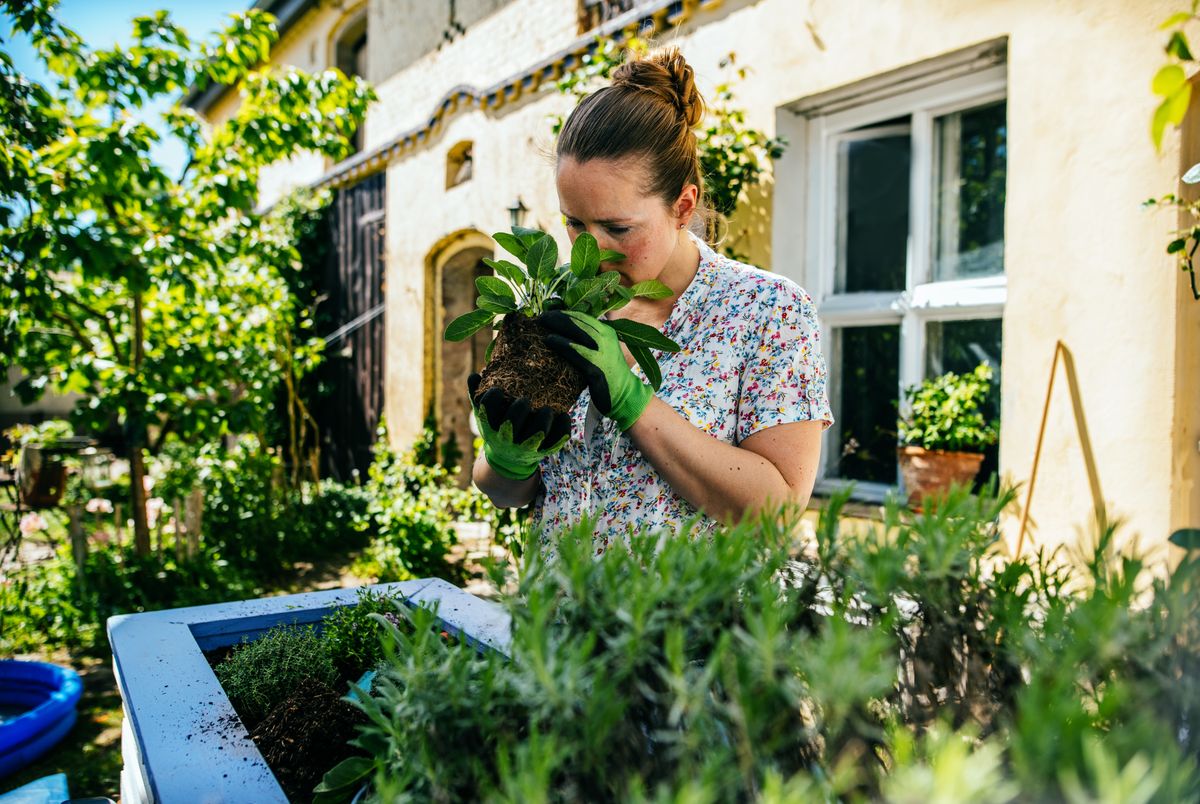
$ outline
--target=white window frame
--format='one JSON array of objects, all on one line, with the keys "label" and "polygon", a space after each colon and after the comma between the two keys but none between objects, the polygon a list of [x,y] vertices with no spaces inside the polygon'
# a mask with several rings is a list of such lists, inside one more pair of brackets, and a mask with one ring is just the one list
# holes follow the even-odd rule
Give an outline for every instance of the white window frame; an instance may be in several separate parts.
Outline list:
[{"label": "white window frame", "polygon": [[[816,302],[827,364],[830,369],[830,403],[841,395],[834,332],[846,326],[900,325],[899,399],[903,400],[903,389],[925,378],[926,325],[933,322],[1002,318],[1007,296],[1007,275],[934,282],[935,120],[940,116],[1007,99],[1005,43],[1001,40],[781,108],[777,117],[777,130],[794,144],[776,165],[776,222],[773,249],[776,255],[803,255],[802,264],[794,257],[780,265],[781,271],[800,282]],[[879,124],[909,116],[912,141],[910,169],[910,213],[905,290],[897,292],[835,293],[838,269],[839,181],[838,145],[862,135],[855,130],[875,125],[877,137],[884,130]],[[840,456],[840,428],[836,425],[825,433],[816,493],[827,494],[852,482],[832,476]],[[855,498],[881,502],[897,485],[856,481]]]}]

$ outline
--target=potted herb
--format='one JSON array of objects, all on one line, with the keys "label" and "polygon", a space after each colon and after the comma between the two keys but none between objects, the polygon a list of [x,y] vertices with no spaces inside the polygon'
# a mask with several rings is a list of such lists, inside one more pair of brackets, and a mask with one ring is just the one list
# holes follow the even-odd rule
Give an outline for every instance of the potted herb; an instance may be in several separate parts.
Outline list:
[{"label": "potted herb", "polygon": [[[600,249],[594,237],[584,232],[575,239],[569,264],[558,265],[558,247],[552,236],[538,230],[514,227],[511,232],[492,235],[496,242],[524,264],[488,259],[483,260],[497,275],[477,279],[476,309],[455,319],[446,327],[445,338],[450,341],[462,341],[485,327],[499,326],[499,334],[489,348],[475,399],[494,386],[502,389],[511,399],[528,398],[533,409],[548,407],[563,414],[569,412],[586,384],[580,373],[545,345],[543,328],[536,317],[548,310],[574,311],[599,318],[639,297],[659,299],[673,295],[669,287],[653,279],[629,287],[621,286],[618,271],[600,271],[601,264],[625,259],[619,252]],[[604,322],[613,328],[656,390],[661,382],[661,371],[650,349],[676,353],[680,346],[651,326],[619,319]]]},{"label": "potted herb", "polygon": [[998,440],[998,421],[985,420],[982,407],[990,392],[993,373],[990,365],[982,363],[970,373],[959,375],[951,371],[906,389],[906,413],[898,419],[899,444],[898,455],[901,473],[910,504],[917,504],[924,497],[943,494],[952,484],[971,485],[984,459],[983,451]]}]

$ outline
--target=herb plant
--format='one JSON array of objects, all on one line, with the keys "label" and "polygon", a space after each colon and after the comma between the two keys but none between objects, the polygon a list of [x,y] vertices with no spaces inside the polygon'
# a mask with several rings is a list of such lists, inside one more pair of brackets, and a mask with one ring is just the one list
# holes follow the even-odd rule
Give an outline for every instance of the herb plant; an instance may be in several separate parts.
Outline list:
[{"label": "herb plant", "polygon": [[[509,316],[518,315],[532,319],[548,310],[575,311],[599,318],[626,305],[635,298],[663,299],[672,295],[672,291],[658,280],[648,280],[629,287],[622,287],[618,271],[600,271],[601,263],[624,260],[624,254],[600,248],[592,235],[582,232],[574,242],[569,263],[558,266],[558,248],[554,239],[542,231],[513,226],[512,233],[495,233],[493,239],[524,264],[519,265],[507,260],[483,259],[497,275],[477,278],[476,284],[480,294],[476,301],[476,309],[455,319],[446,327],[445,338],[450,341],[461,341]],[[661,372],[650,349],[676,353],[680,347],[653,327],[632,321],[618,319],[604,322],[613,328],[656,390],[661,382]]]},{"label": "herb plant", "polygon": [[970,373],[960,375],[950,372],[925,380],[922,384],[908,388],[905,396],[910,410],[898,422],[900,444],[908,446],[918,446],[928,450],[982,452],[998,440],[998,422],[985,420],[982,408],[991,390],[992,367],[983,362]]},{"label": "herb plant", "polygon": [[313,679],[331,687],[336,684],[337,674],[327,648],[311,626],[277,626],[253,642],[243,642],[213,670],[231,702],[248,729],[252,729],[279,704],[288,698],[305,679]]}]

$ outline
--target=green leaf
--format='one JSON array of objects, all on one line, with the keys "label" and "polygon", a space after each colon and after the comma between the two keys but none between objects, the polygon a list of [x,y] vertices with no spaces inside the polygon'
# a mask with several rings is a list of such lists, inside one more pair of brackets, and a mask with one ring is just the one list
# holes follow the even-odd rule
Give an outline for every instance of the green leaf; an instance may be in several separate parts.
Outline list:
[{"label": "green leaf", "polygon": [[656,391],[660,388],[662,381],[661,369],[647,347],[627,343],[627,347],[637,363],[641,367],[652,387]]},{"label": "green leaf", "polygon": [[319,784],[314,790],[314,804],[334,804],[338,802],[349,801],[375,769],[375,762],[372,758],[356,756],[344,760],[326,773]]},{"label": "green leaf", "polygon": [[524,261],[527,251],[527,246],[523,243],[515,236],[511,234],[503,232],[492,234],[493,239],[504,249],[519,259]]},{"label": "green leaf", "polygon": [[1184,61],[1192,61],[1193,57],[1190,51],[1189,45],[1186,37],[1182,31],[1175,31],[1171,36],[1165,51],[1170,55]]},{"label": "green leaf", "polygon": [[498,314],[504,314],[517,311],[515,300],[514,300],[488,294],[484,294],[476,298],[476,308]]},{"label": "green leaf", "polygon": [[1179,126],[1185,116],[1190,102],[1191,88],[1190,84],[1185,83],[1177,92],[1166,99],[1156,111],[1152,123],[1152,133],[1154,137],[1156,148],[1161,148],[1161,142],[1166,126],[1171,125]]},{"label": "green leaf", "polygon": [[625,254],[608,249],[600,250],[599,257],[599,262],[619,262],[625,260]]},{"label": "green leaf", "polygon": [[663,283],[657,280],[648,280],[634,284],[631,289],[632,295],[636,298],[660,299],[669,298],[674,295],[673,291]]},{"label": "green leaf", "polygon": [[457,318],[447,326],[444,335],[445,340],[455,342],[464,340],[492,323],[495,317],[493,312],[485,310],[475,310]]},{"label": "green leaf", "polygon": [[680,352],[680,346],[653,327],[645,324],[624,319],[618,319],[607,322],[616,330],[621,340],[630,346],[637,345],[669,352]]},{"label": "green leaf", "polygon": [[1173,254],[1183,250],[1186,244],[1186,240],[1182,238],[1171,241],[1167,248],[1167,254]]},{"label": "green leaf", "polygon": [[500,276],[501,276],[517,287],[523,287],[526,285],[528,278],[523,269],[519,266],[506,260],[496,260],[484,257],[483,262],[490,267]]},{"label": "green leaf", "polygon": [[594,314],[598,317],[602,316],[614,310],[620,309],[628,304],[633,298],[633,294],[630,289],[624,287],[618,284],[611,289],[613,294],[611,298],[603,302],[601,308]]},{"label": "green leaf", "polygon": [[549,236],[540,230],[517,226],[513,226],[511,231],[527,248],[543,237]]},{"label": "green leaf", "polygon": [[476,279],[475,283],[481,295],[497,297],[511,301],[515,308],[516,299],[515,294],[511,286],[501,279],[494,277],[483,276]]},{"label": "green leaf", "polygon": [[600,263],[599,256],[600,251],[595,237],[585,232],[578,235],[572,247],[570,264],[572,273],[579,278],[595,276]]},{"label": "green leaf", "polygon": [[1177,12],[1169,17],[1160,25],[1159,30],[1164,30],[1181,25],[1187,22],[1192,18],[1192,14],[1185,12]]},{"label": "green leaf", "polygon": [[1180,65],[1168,65],[1161,68],[1152,80],[1152,90],[1155,94],[1166,97],[1171,96],[1187,83],[1185,70]]},{"label": "green leaf", "polygon": [[544,234],[530,246],[526,258],[526,262],[530,275],[543,282],[552,281],[555,275],[558,254],[557,245],[553,238]]},{"label": "green leaf", "polygon": [[1185,550],[1200,550],[1200,529],[1194,528],[1176,530],[1169,538],[1169,542]]}]

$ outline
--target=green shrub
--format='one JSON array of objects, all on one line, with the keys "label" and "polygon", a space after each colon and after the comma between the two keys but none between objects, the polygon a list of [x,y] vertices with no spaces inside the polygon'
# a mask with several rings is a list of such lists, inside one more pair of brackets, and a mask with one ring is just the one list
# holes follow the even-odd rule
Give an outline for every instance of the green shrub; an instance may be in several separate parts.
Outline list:
[{"label": "green shrub", "polygon": [[3,618],[0,622],[0,654],[50,650],[61,647],[106,651],[105,624],[109,616],[258,597],[263,591],[254,580],[208,551],[191,560],[180,560],[173,549],[140,557],[129,543],[121,545],[90,545],[81,577],[71,557],[69,546],[63,546],[52,559],[22,568],[12,574],[9,583],[0,585],[0,601],[3,605]]},{"label": "green shrub", "polygon": [[981,362],[972,372],[961,375],[950,372],[926,380],[918,386],[909,387],[905,393],[908,410],[898,421],[899,440],[902,445],[918,446],[930,450],[981,452],[998,441],[998,422],[985,420],[983,409],[992,388],[993,371],[990,365]]},{"label": "green shrub", "polygon": [[375,614],[396,616],[398,605],[403,605],[397,595],[363,589],[359,591],[357,604],[340,607],[324,618],[321,638],[340,677],[354,680],[365,671],[374,667],[383,657],[382,639],[384,635],[379,623],[370,615]]},{"label": "green shrub", "polygon": [[379,800],[704,801],[775,800],[1099,800],[1183,801],[1200,797],[1198,590],[1200,556],[1194,552],[1166,577],[1154,580],[1137,559],[1112,555],[1112,530],[1099,534],[1095,551],[1072,569],[1060,553],[1003,561],[997,522],[1012,493],[974,498],[959,490],[931,512],[911,516],[892,503],[877,528],[845,534],[839,526],[840,499],[828,507],[812,541],[798,541],[787,517],[761,519],[708,535],[633,534],[628,545],[594,557],[588,523],[560,536],[555,561],[531,555],[509,606],[513,619],[511,658],[448,646],[425,628],[389,634],[393,651],[364,710],[372,721],[359,742],[375,756],[374,788]]},{"label": "green shrub", "polygon": [[441,577],[453,581],[461,580],[459,571],[447,562],[448,550],[458,540],[452,523],[460,519],[488,521],[495,516],[493,508],[476,488],[459,489],[456,481],[458,469],[449,470],[437,463],[429,463],[430,429],[416,442],[419,449],[400,454],[390,448],[385,427],[381,425],[366,485],[369,500],[368,513],[377,532],[356,571],[378,578],[381,582],[403,580],[418,577]]},{"label": "green shrub", "polygon": [[161,458],[163,479],[155,490],[167,497],[168,502],[184,497],[198,485],[204,491],[203,542],[226,561],[263,581],[278,580],[296,561],[315,559],[364,547],[371,537],[372,521],[368,515],[369,496],[365,489],[328,480],[296,490],[283,486],[283,464],[277,455],[261,450],[254,439],[242,438],[231,451],[212,444],[194,448],[172,440]]},{"label": "green shrub", "polygon": [[252,642],[244,642],[215,667],[215,673],[235,709],[247,727],[252,730],[273,708],[288,698],[304,679],[313,679],[336,689],[337,673],[327,648],[312,626],[277,626]]}]

